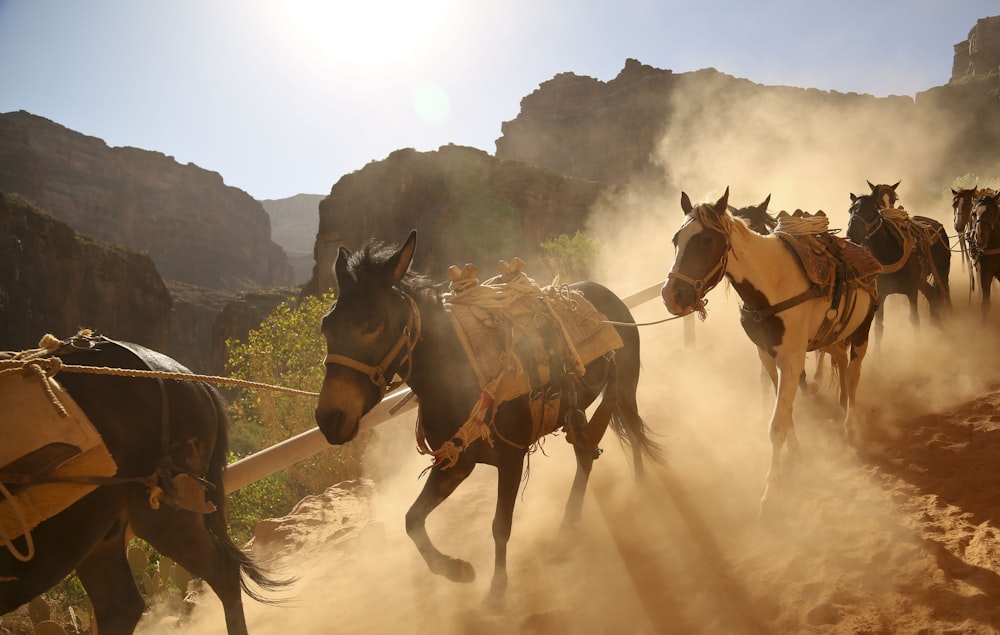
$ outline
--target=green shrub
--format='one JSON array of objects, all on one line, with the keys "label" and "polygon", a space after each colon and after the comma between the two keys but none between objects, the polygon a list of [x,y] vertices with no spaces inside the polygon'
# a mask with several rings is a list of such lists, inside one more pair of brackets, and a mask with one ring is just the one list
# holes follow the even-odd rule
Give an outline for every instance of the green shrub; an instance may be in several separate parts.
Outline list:
[{"label": "green shrub", "polygon": [[[321,320],[333,301],[333,293],[327,293],[320,297],[293,298],[278,306],[260,326],[249,333],[246,342],[227,340],[228,372],[235,378],[309,391],[318,391],[324,376],[325,343],[320,333]],[[228,497],[227,504],[230,530],[237,541],[251,538],[256,520],[285,514],[303,497],[320,492],[330,485],[360,476],[362,469],[361,460],[369,435],[363,434],[349,444],[329,448],[276,474],[238,490]],[[275,444],[314,427],[315,397],[291,394],[259,388],[240,388],[231,400],[230,409],[234,424],[231,462]]]}]

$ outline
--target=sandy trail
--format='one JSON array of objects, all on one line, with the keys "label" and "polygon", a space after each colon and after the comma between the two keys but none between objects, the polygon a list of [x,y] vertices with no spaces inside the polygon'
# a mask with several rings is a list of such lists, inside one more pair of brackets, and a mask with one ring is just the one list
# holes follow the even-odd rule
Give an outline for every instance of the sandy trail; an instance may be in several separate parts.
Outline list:
[{"label": "sandy trail", "polygon": [[[908,325],[902,303],[890,302],[883,350],[866,359],[859,396],[865,442],[856,450],[841,441],[833,387],[797,401],[796,422],[803,454],[789,464],[776,515],[764,521],[756,516],[769,454],[766,426],[770,405],[762,396],[756,354],[737,324],[734,298],[717,289],[708,320],[696,325],[696,347],[685,349],[679,321],[643,331],[644,374],[640,382],[640,409],[668,451],[668,465],[653,470],[646,485],[638,486],[624,452],[610,436],[595,467],[580,526],[568,536],[558,530],[574,467],[571,449],[562,437],[550,437],[532,459],[516,512],[509,550],[510,587],[504,613],[493,614],[482,607],[492,571],[491,521],[495,499],[495,471],[483,465],[429,520],[429,533],[441,549],[476,565],[477,581],[463,586],[431,574],[404,533],[402,516],[423,483],[417,478],[427,461],[413,452],[411,417],[382,427],[373,457],[374,487],[332,488],[320,507],[332,523],[303,530],[278,562],[298,579],[284,607],[246,603],[252,633],[259,633],[848,633],[992,633],[1000,629],[1000,365],[997,319],[980,325],[977,309],[959,301],[946,334],[926,325],[917,332]],[[183,629],[190,632],[225,633],[215,596],[205,596]],[[143,620],[140,633],[176,632],[176,619],[154,615]],[[646,305],[635,312],[638,320],[662,317],[662,307]]]}]

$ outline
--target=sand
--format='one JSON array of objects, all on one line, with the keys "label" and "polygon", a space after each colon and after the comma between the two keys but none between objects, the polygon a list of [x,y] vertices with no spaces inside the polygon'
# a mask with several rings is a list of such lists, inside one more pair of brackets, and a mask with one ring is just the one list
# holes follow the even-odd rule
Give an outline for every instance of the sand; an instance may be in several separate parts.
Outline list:
[{"label": "sand", "polygon": [[[757,513],[770,451],[767,429],[771,400],[761,389],[756,353],[737,324],[734,295],[714,290],[708,320],[694,324],[695,345],[686,348],[680,321],[644,329],[639,401],[644,417],[668,452],[667,464],[652,468],[639,484],[625,452],[610,435],[595,466],[581,523],[568,535],[558,530],[574,467],[571,449],[562,436],[551,436],[532,458],[516,511],[509,553],[510,586],[502,612],[484,606],[493,564],[491,525],[495,494],[495,470],[483,465],[427,521],[431,537],[445,553],[471,561],[479,574],[473,583],[457,584],[430,573],[403,530],[403,514],[419,490],[426,459],[413,451],[411,415],[382,426],[370,457],[372,482],[332,488],[314,507],[335,523],[296,528],[272,562],[297,579],[280,607],[246,602],[251,633],[987,633],[1000,632],[1000,314],[981,324],[977,306],[959,298],[946,328],[910,326],[899,295],[888,301],[885,340],[865,361],[859,393],[862,441],[852,447],[842,439],[834,388],[824,381],[817,396],[799,396],[795,410],[802,455],[790,461],[773,513],[762,519]],[[154,613],[144,619],[138,632],[225,633],[219,603],[208,593],[184,622]],[[664,316],[652,302],[635,311],[640,321]]]}]

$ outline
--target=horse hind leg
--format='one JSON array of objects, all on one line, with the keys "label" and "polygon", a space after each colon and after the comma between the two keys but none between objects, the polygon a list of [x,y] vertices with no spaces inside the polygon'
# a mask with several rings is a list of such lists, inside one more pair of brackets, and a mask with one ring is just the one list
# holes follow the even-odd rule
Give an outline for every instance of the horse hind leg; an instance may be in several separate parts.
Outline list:
[{"label": "horse hind leg", "polygon": [[[618,376],[614,364],[609,367],[608,380],[601,401],[586,425],[573,426],[582,431],[582,438],[576,438],[573,442],[577,468],[566,505],[562,525],[563,531],[572,528],[579,520],[582,514],[582,506],[593,464],[600,454],[599,444],[611,422],[613,413],[617,405]],[[574,417],[578,422],[586,416],[582,411],[572,411],[567,416]],[[636,468],[641,471],[641,454]]]},{"label": "horse hind leg", "polygon": [[94,608],[96,624],[102,635],[131,634],[141,618],[145,607],[145,602],[137,587],[127,558],[125,522],[120,519],[115,527],[91,552],[77,568],[77,574]]},{"label": "horse hind leg", "polygon": [[[222,603],[228,635],[246,635],[247,629],[242,600],[242,579],[241,562],[227,547],[231,546],[212,534],[206,526],[206,519],[199,513],[175,509],[164,504],[157,510],[151,510],[143,497],[130,503],[130,522],[136,535],[146,541],[160,553],[172,559],[192,575],[202,579],[211,587]],[[221,514],[222,509],[212,513]]]}]

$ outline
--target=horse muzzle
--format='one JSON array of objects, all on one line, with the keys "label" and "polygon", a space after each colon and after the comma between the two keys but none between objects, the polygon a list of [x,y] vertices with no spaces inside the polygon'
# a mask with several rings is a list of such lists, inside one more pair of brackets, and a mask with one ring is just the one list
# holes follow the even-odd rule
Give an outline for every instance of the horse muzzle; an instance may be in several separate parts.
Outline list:
[{"label": "horse muzzle", "polygon": [[336,409],[325,410],[321,407],[317,407],[314,414],[317,426],[323,434],[328,443],[332,445],[342,445],[351,441],[357,436],[359,430],[360,416],[349,415],[342,410]]},{"label": "horse muzzle", "polygon": [[696,302],[695,288],[691,285],[675,279],[668,279],[661,289],[661,297],[666,308],[674,316],[690,313]]}]

